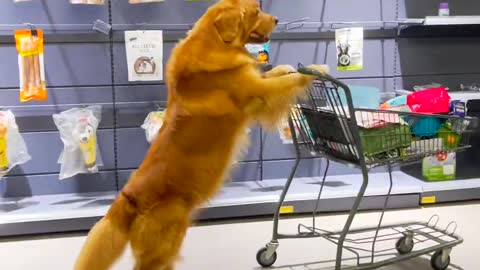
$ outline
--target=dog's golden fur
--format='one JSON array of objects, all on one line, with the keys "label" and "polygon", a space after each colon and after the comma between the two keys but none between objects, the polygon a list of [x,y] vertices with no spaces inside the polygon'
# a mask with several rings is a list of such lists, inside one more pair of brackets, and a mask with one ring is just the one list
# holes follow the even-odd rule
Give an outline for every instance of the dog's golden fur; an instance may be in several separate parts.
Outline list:
[{"label": "dog's golden fur", "polygon": [[[143,162],[120,193],[104,218],[93,227],[75,265],[75,270],[107,270],[123,252],[129,242],[136,260],[135,270],[173,270],[193,211],[215,195],[221,186],[230,166],[246,143],[246,128],[257,121],[268,128],[273,126],[288,113],[289,105],[297,97],[301,95],[314,78],[310,76],[294,73],[289,66],[279,66],[263,75],[259,72],[255,62],[243,46],[247,43],[261,43],[267,41],[276,24],[276,18],[260,11],[256,0],[223,0],[211,7],[197,23],[187,37],[176,46],[167,65],[168,103],[166,117],[161,130],[152,144]],[[327,71],[323,66],[310,66],[318,71]]]}]

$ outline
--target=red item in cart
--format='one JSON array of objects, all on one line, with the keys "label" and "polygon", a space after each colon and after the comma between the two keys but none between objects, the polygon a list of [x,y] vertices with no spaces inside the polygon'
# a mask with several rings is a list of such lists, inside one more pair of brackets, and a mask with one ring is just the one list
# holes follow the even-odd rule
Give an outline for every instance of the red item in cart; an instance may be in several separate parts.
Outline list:
[{"label": "red item in cart", "polygon": [[420,91],[407,95],[407,105],[411,108],[412,112],[421,113],[448,113],[450,106],[450,97],[445,87],[437,87]]}]

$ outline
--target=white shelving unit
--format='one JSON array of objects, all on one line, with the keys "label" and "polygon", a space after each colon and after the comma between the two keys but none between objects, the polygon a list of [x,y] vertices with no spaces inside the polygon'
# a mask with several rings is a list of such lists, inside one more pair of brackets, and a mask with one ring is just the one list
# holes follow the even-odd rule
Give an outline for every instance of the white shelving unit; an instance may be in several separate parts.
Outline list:
[{"label": "white shelving unit", "polygon": [[480,24],[480,16],[427,16],[424,21],[423,24],[427,26],[444,25],[476,25]]}]

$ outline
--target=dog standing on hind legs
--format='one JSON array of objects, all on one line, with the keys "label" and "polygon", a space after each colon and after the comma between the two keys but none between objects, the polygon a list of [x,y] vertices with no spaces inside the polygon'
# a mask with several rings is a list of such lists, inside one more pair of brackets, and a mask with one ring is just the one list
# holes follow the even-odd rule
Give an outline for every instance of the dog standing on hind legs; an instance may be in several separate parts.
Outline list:
[{"label": "dog standing on hind legs", "polygon": [[[208,9],[185,39],[179,42],[173,51],[166,68],[168,96],[167,111],[163,125],[137,171],[132,174],[128,182],[119,194],[106,215],[91,230],[75,265],[74,270],[108,270],[122,254],[129,242],[136,261],[135,270],[173,270],[193,212],[213,197],[222,185],[233,162],[247,145],[245,128],[257,122],[266,127],[273,127],[289,113],[290,104],[298,97],[302,96],[314,77],[292,72],[291,66],[279,66],[264,74],[260,73],[256,63],[245,48],[246,43],[265,43],[277,24],[277,18],[261,11],[256,0],[222,0]],[[327,72],[326,66],[309,66],[319,72]]]}]

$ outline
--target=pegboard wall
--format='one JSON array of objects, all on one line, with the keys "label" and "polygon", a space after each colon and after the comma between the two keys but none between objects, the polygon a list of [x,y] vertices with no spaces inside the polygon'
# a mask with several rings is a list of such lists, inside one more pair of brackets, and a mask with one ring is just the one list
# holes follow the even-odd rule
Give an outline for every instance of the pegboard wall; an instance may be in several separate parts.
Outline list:
[{"label": "pegboard wall", "polygon": [[[166,102],[166,89],[164,83],[128,83],[125,49],[122,38],[124,29],[164,29],[166,34],[185,33],[174,27],[195,22],[211,3],[168,0],[162,3],[130,5],[127,0],[110,0],[103,6],[72,5],[66,0],[37,0],[15,4],[12,0],[0,1],[0,106],[13,110],[32,157],[31,161],[14,169],[0,184],[0,197],[20,197],[48,194],[111,191],[122,187],[130,174],[141,162],[148,147],[141,125],[149,112],[156,109],[156,103]],[[350,84],[373,86],[381,89],[388,97],[395,89],[410,88],[415,84],[436,81],[455,88],[459,83],[480,82],[480,54],[474,53],[480,42],[480,35],[455,38],[446,36],[401,38],[385,35],[374,35],[375,30],[390,29],[396,34],[394,25],[387,23],[406,18],[416,18],[437,14],[438,0],[263,0],[263,9],[279,17],[282,23],[308,17],[311,22],[336,22],[335,27],[354,22],[361,26],[363,21],[372,35],[367,35],[364,46],[364,70],[339,73],[332,67],[332,74]],[[77,176],[66,180],[58,181],[59,166],[57,161],[63,146],[50,115],[70,108],[89,104],[103,104],[102,120],[98,133],[98,141],[104,165],[98,174]],[[43,25],[52,30],[46,39],[45,60],[49,99],[44,103],[32,102],[22,105],[18,99],[18,79],[17,54],[11,37],[14,25],[28,23]],[[286,31],[281,25],[277,31],[287,33],[271,41],[272,64],[327,63],[334,68],[336,61],[335,43],[332,35],[319,35],[333,30],[334,25],[330,23],[314,28],[302,27]],[[243,161],[236,166],[232,175],[233,181],[250,181],[286,177],[290,171],[294,156],[293,146],[282,144],[277,133],[267,133],[255,127],[252,131],[252,146]],[[480,14],[480,2],[466,0],[451,1],[451,13],[458,15]],[[318,159],[305,159],[300,166],[298,176],[319,175],[322,161]],[[108,36],[89,30],[88,26],[98,19],[113,25],[113,34]],[[354,170],[335,163],[329,171],[334,174],[352,174]],[[171,37],[164,44],[164,59],[167,60],[175,42]],[[290,39],[288,34],[313,33],[305,39]]]}]

